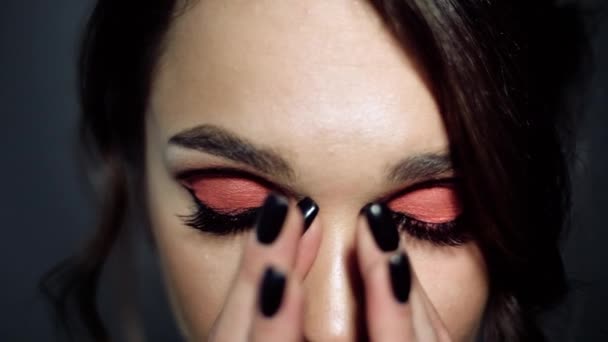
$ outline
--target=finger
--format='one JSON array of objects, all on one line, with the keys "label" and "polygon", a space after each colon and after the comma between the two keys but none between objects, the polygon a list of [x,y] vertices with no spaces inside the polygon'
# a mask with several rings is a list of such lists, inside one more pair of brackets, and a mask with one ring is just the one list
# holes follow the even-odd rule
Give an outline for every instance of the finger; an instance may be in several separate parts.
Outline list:
[{"label": "finger", "polygon": [[[248,238],[241,260],[239,272],[236,276],[222,311],[212,329],[209,340],[219,340],[242,341],[246,339],[252,321],[255,308],[256,289],[261,275],[267,265],[274,265],[280,270],[290,271],[294,265],[297,242],[303,231],[303,221],[301,212],[295,208],[295,203],[290,203],[282,196],[272,194],[267,197],[256,221],[255,230]],[[240,322],[236,326],[234,322]]]},{"label": "finger", "polygon": [[361,273],[365,275],[367,269],[387,256],[385,254],[394,251],[398,248],[399,242],[399,235],[395,225],[390,215],[390,211],[385,205],[378,203],[370,203],[362,209],[357,222],[356,243],[357,258]]},{"label": "finger", "polygon": [[395,267],[389,267],[389,256],[399,248],[399,235],[389,210],[384,204],[372,203],[363,209],[358,221],[357,234],[357,258],[365,287],[366,313],[369,337],[374,341],[406,341],[415,339],[411,307],[406,303],[410,288],[408,264],[399,264],[400,268],[396,268],[400,273],[395,277],[399,282],[393,284],[399,285],[397,294],[401,295],[396,298],[395,291],[391,287],[389,269],[395,274]]},{"label": "finger", "polygon": [[410,308],[411,312],[411,319],[413,323],[413,330],[417,341],[438,341],[437,334],[429,315],[423,296],[423,290],[419,282],[416,274],[409,261],[407,254],[402,247],[399,251],[392,255],[389,260],[389,280],[393,293],[396,298],[400,296],[399,292],[400,287],[399,284],[405,283],[407,278],[409,290],[409,295],[407,295],[407,304]]},{"label": "finger", "polygon": [[395,341],[434,341],[434,339],[418,339],[414,325],[413,308],[409,299],[410,284],[408,275],[409,267],[399,256],[389,258],[383,258],[369,268],[368,273],[364,275],[366,304],[366,313],[369,336],[372,341],[390,342]]},{"label": "finger", "polygon": [[317,204],[309,197],[307,197],[298,202],[298,207],[302,212],[304,220],[305,231],[310,227],[319,212],[319,208]]},{"label": "finger", "polygon": [[366,293],[368,328],[372,340],[385,341],[415,340],[420,341],[451,341],[449,336],[436,311],[426,296],[410,264],[409,259],[404,251],[400,250],[371,266],[368,273],[364,277]]},{"label": "finger", "polygon": [[265,271],[259,284],[257,307],[257,311],[251,328],[250,341],[286,342],[302,340],[302,291],[299,281],[295,277],[288,278],[286,274],[270,266]]},{"label": "finger", "polygon": [[[283,196],[270,195],[268,199],[268,210],[263,209],[256,224],[255,234],[251,234],[241,260],[241,271],[239,275],[239,280],[257,285],[260,275],[267,265],[271,264],[282,270],[291,271],[294,265],[298,243],[303,231],[303,219],[300,211],[293,202],[288,202]],[[288,210],[285,219],[280,219],[286,215],[284,210]]]},{"label": "finger", "polygon": [[298,203],[298,206],[302,212],[305,222],[305,231],[299,242],[294,272],[294,276],[301,281],[304,279],[316,257],[321,241],[321,236],[322,236],[320,224],[314,222],[314,220],[319,211],[319,208],[313,200],[308,197]]}]

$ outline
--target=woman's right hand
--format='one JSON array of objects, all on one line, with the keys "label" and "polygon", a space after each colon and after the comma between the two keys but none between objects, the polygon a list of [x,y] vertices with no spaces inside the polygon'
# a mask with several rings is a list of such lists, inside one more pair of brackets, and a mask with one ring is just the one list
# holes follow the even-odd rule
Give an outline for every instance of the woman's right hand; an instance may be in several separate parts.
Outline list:
[{"label": "woman's right hand", "polygon": [[[296,205],[277,195],[270,195],[266,200],[256,224],[255,234],[251,234],[241,259],[240,269],[234,281],[225,304],[209,335],[209,341],[258,341],[279,342],[300,341],[304,340],[303,323],[303,303],[304,297],[302,282],[314,260],[321,241],[320,225],[314,225],[304,235],[304,220]],[[370,340],[382,342],[393,341],[451,341],[448,333],[410,266],[387,208],[380,204],[372,204],[363,209],[357,224],[356,251],[358,264],[365,287],[367,330]]]},{"label": "woman's right hand", "polygon": [[320,241],[320,230],[313,225],[304,235],[304,219],[302,213],[294,202],[289,202],[282,196],[271,194],[266,199],[257,220],[254,234],[250,234],[241,260],[239,272],[235,278],[225,304],[209,335],[209,341],[221,342],[246,341],[298,341],[302,340],[303,308],[303,294],[301,283],[316,255]]}]

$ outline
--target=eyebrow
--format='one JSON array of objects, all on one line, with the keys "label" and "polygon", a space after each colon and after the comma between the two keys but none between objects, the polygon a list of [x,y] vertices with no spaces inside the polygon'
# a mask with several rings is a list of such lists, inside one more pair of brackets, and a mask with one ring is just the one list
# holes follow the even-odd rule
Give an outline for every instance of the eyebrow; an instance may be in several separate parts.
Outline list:
[{"label": "eyebrow", "polygon": [[433,153],[426,153],[415,155],[408,157],[388,168],[387,177],[390,181],[398,183],[406,182],[410,182],[418,180],[428,180],[443,176],[450,173],[453,173],[453,167],[450,155],[445,152],[437,152]]},{"label": "eyebrow", "polygon": [[[169,144],[208,153],[247,165],[263,173],[283,178],[288,181],[293,181],[296,174],[287,161],[277,152],[271,149],[259,146],[225,129],[214,125],[204,124],[180,132],[169,139]],[[390,181],[397,183],[410,182],[433,179],[453,171],[451,159],[448,153],[442,152],[426,153],[410,156],[387,168],[386,178]]]},{"label": "eyebrow", "polygon": [[221,157],[243,164],[247,165],[263,173],[283,178],[287,180],[293,180],[295,174],[287,161],[276,152],[268,148],[256,146],[251,142],[246,140],[227,130],[213,125],[206,124],[194,127],[181,132],[175,135],[169,139],[169,143],[175,145],[204,152]]}]

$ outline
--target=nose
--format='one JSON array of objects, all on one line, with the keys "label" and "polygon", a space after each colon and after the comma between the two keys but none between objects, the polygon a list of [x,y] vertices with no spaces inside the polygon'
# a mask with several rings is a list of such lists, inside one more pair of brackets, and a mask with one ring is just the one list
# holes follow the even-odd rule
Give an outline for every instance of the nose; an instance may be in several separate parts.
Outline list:
[{"label": "nose", "polygon": [[366,335],[363,302],[361,277],[356,263],[355,246],[355,239],[356,215],[348,215],[347,219],[334,219],[322,214],[317,218],[320,222],[322,231],[322,240],[316,257],[309,271],[304,280],[305,295],[305,311],[304,334],[307,341],[359,341],[366,340]]}]

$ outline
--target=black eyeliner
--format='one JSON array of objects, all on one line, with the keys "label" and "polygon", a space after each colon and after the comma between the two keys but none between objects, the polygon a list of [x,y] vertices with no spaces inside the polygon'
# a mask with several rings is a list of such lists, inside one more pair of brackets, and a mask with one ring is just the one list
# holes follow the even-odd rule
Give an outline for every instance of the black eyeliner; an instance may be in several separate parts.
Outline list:
[{"label": "black eyeliner", "polygon": [[260,208],[258,207],[241,209],[237,211],[229,212],[220,212],[206,205],[197,198],[192,189],[186,187],[194,202],[195,208],[193,214],[183,215],[178,215],[185,225],[201,231],[218,235],[234,235],[253,228],[258,213]]},{"label": "black eyeliner", "polygon": [[450,221],[437,223],[433,222],[427,222],[419,220],[403,213],[392,211],[393,218],[397,225],[398,231],[405,232],[419,240],[428,241],[436,245],[443,246],[458,246],[466,243],[472,239],[470,233],[465,229],[464,216],[463,214],[458,215],[455,219]]},{"label": "black eyeliner", "polygon": [[233,211],[218,211],[205,204],[197,197],[192,188],[188,184],[190,179],[196,177],[238,177],[256,182],[280,194],[287,192],[277,188],[275,184],[261,176],[237,168],[229,167],[208,167],[202,168],[185,170],[174,174],[174,177],[182,187],[186,189],[190,195],[195,205],[194,212],[186,215],[176,215],[182,220],[184,224],[190,227],[204,232],[222,236],[229,235],[235,235],[253,228],[258,213],[262,207],[256,207],[240,209]]},{"label": "black eyeliner", "polygon": [[180,183],[184,183],[189,179],[195,177],[207,176],[210,177],[237,177],[256,182],[272,191],[287,197],[292,197],[296,198],[301,197],[298,193],[289,187],[283,184],[278,184],[261,175],[245,170],[233,167],[219,166],[214,167],[209,167],[183,170],[175,173],[173,177]]},{"label": "black eyeliner", "polygon": [[[261,207],[246,208],[233,211],[218,211],[200,201],[191,188],[182,183],[181,185],[188,191],[194,203],[195,208],[191,214],[177,215],[185,225],[203,232],[221,236],[235,235],[254,228],[257,215]],[[452,221],[436,223],[422,221],[403,213],[390,210],[399,231],[404,232],[418,240],[427,241],[439,246],[456,246],[464,244],[472,239],[463,222],[462,213]],[[242,170],[221,167],[184,171],[175,176],[182,182],[193,176],[215,175],[220,176],[237,176],[263,182],[269,182]],[[448,178],[423,182],[406,188],[396,193],[397,195],[431,186],[452,185],[456,179]],[[392,194],[391,198],[397,196]],[[271,182],[269,186],[274,186]]]}]

